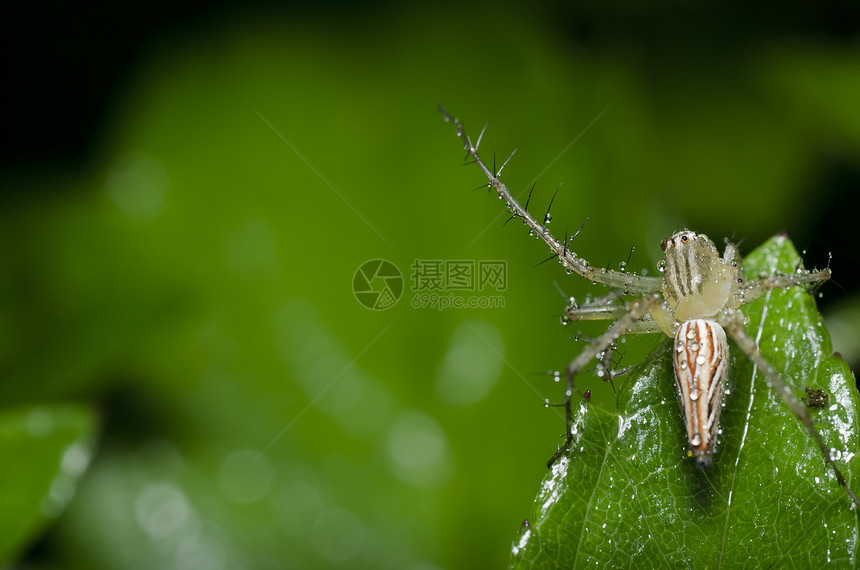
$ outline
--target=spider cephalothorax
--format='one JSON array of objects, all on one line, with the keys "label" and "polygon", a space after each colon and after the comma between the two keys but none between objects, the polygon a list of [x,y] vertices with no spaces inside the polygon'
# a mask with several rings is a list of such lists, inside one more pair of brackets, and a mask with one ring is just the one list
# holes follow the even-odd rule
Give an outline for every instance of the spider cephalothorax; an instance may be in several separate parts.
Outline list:
[{"label": "spider cephalothorax", "polygon": [[661,246],[665,254],[665,266],[662,287],[663,298],[671,309],[675,322],[681,322],[696,318],[708,318],[713,317],[728,305],[738,306],[737,294],[738,290],[738,266],[734,261],[721,258],[716,247],[707,236],[690,231],[685,230],[661,241]]}]

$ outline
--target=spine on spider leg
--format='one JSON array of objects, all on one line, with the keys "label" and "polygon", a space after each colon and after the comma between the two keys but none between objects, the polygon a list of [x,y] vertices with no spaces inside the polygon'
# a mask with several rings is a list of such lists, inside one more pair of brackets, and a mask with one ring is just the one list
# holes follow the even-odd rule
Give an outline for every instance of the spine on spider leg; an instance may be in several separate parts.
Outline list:
[{"label": "spine on spider leg", "polygon": [[473,144],[465,132],[464,126],[460,121],[448,114],[444,108],[438,107],[446,121],[453,123],[468,155],[472,158],[489,180],[489,184],[506,203],[512,215],[521,219],[529,228],[531,233],[540,237],[550,248],[566,269],[592,281],[624,290],[625,294],[656,292],[660,290],[662,281],[658,278],[648,277],[606,269],[593,267],[584,259],[569,249],[570,240],[561,241],[554,237],[544,224],[537,221],[518,201],[499,178],[508,161],[499,168],[498,172],[494,172],[485,165],[478,152],[479,138],[478,143]]}]

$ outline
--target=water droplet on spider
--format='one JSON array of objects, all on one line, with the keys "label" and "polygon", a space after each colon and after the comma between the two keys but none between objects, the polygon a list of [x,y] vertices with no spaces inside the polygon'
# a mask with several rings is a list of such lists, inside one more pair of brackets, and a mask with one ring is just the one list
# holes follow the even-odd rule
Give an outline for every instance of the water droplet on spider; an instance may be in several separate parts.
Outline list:
[{"label": "water droplet on spider", "polygon": [[543,220],[544,225],[548,225],[552,221],[552,217],[550,213],[547,213],[544,218],[544,222]]},{"label": "water droplet on spider", "polygon": [[678,353],[682,353],[683,352],[685,348],[684,345],[679,343],[680,344],[676,345],[676,350]]},{"label": "water droplet on spider", "polygon": [[657,264],[657,268],[659,272],[664,272],[666,267],[666,261],[664,260],[660,260]]},{"label": "water droplet on spider", "polygon": [[701,435],[697,433],[695,434],[694,434],[690,441],[690,442],[693,446],[697,446],[701,445],[702,441]]},{"label": "water droplet on spider", "polygon": [[626,261],[622,261],[619,263],[619,267],[620,271],[624,272],[626,270],[627,266],[627,262]]},{"label": "water droplet on spider", "polygon": [[544,405],[546,408],[550,407],[550,403],[548,399],[545,399],[544,404]]},{"label": "water droplet on spider", "polygon": [[704,355],[699,355],[696,359],[696,363],[699,365],[704,365],[706,361],[706,359]]},{"label": "water droplet on spider", "polygon": [[690,400],[695,401],[697,401],[700,395],[698,390],[692,390],[690,394]]},{"label": "water droplet on spider", "polygon": [[690,349],[694,352],[698,352],[700,347],[700,346],[697,342],[693,342],[692,344],[691,342]]},{"label": "water droplet on spider", "polygon": [[680,369],[685,370],[686,370],[688,366],[686,361],[681,361],[679,365]]},{"label": "water droplet on spider", "polygon": [[559,382],[560,380],[560,372],[558,371],[554,371],[552,374],[555,382]]},{"label": "water droplet on spider", "polygon": [[696,332],[693,330],[691,329],[687,332],[686,337],[689,339],[694,339],[696,336]]}]

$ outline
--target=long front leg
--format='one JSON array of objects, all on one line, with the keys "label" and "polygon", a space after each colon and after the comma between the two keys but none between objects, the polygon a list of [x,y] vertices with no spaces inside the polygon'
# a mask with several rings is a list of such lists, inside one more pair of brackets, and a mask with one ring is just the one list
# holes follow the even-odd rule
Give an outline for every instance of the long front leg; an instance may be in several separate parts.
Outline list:
[{"label": "long front leg", "polygon": [[465,132],[463,124],[458,120],[450,116],[444,108],[438,107],[446,120],[453,123],[468,155],[473,159],[487,177],[490,185],[506,203],[511,214],[515,217],[522,219],[523,223],[529,227],[532,234],[540,237],[550,248],[567,270],[574,272],[591,281],[622,290],[626,294],[655,293],[661,291],[662,279],[590,266],[588,261],[569,250],[570,240],[561,241],[554,237],[544,224],[537,221],[514,197],[505,185],[498,179],[507,162],[496,173],[485,165],[478,153],[479,138],[477,143],[473,144]]}]

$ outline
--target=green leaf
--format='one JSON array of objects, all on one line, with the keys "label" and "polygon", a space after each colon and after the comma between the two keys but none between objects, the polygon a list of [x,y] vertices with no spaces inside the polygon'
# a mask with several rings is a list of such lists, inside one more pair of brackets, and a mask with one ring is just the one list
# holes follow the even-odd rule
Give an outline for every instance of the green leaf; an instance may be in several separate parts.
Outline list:
[{"label": "green leaf", "polygon": [[[618,395],[618,412],[611,412],[583,402],[575,412],[574,443],[543,480],[531,514],[513,542],[512,563],[513,568],[631,567],[789,567],[856,566],[857,558],[858,513],[805,429],[744,355],[732,344],[733,358],[713,468],[702,470],[687,455],[688,446],[674,384],[668,338],[632,375]],[[858,427],[860,404],[853,376],[844,360],[833,356],[830,341],[811,295],[798,286],[787,290],[775,290],[743,309],[749,317],[748,331],[758,342],[761,351],[802,398],[805,386],[827,391],[830,406],[809,410],[826,443],[838,451],[833,454],[849,483],[858,471]],[[746,276],[775,271],[791,272],[801,261],[789,239],[777,235],[745,259]]]},{"label": "green leaf", "polygon": [[69,404],[37,405],[36,406],[0,412],[0,501],[0,566],[7,564],[54,518],[60,514],[73,495],[77,481],[88,465],[92,452],[96,423],[94,414],[85,406]]}]

